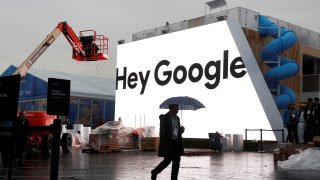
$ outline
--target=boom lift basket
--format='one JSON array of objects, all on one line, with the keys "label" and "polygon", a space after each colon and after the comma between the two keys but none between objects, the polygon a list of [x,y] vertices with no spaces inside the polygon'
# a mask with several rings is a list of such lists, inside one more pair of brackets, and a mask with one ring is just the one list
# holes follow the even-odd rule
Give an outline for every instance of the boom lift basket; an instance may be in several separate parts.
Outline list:
[{"label": "boom lift basket", "polygon": [[[72,58],[78,61],[90,61],[107,60],[108,58],[108,39],[106,36],[100,35],[96,35],[96,32],[93,30],[85,30],[79,32],[79,39],[85,52],[85,56],[78,54],[73,51],[73,53]],[[89,33],[91,35],[83,35]]]}]

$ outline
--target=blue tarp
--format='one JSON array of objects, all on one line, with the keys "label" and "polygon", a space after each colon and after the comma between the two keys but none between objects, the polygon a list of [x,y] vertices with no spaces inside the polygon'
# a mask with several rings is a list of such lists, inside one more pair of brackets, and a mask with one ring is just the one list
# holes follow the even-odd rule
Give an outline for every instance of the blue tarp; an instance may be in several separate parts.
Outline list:
[{"label": "blue tarp", "polygon": [[[19,100],[33,99],[37,99],[46,97],[47,95],[47,82],[36,77],[28,73],[27,74],[23,79],[22,79],[20,83]],[[12,66],[9,66],[1,76],[7,76],[12,74],[16,69],[16,67]]]}]

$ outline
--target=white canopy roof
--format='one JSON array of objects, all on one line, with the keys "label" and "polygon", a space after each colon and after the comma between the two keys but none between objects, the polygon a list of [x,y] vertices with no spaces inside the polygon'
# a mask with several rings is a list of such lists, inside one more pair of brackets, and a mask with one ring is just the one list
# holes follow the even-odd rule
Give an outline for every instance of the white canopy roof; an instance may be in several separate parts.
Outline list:
[{"label": "white canopy roof", "polygon": [[82,97],[91,98],[104,99],[111,100],[115,100],[115,89],[116,87],[115,80],[105,78],[97,76],[88,76],[75,74],[71,74],[58,71],[52,71],[40,69],[31,68],[28,72],[29,74],[47,82],[48,82],[48,78],[53,78],[70,80],[71,82],[71,89],[70,96]]}]

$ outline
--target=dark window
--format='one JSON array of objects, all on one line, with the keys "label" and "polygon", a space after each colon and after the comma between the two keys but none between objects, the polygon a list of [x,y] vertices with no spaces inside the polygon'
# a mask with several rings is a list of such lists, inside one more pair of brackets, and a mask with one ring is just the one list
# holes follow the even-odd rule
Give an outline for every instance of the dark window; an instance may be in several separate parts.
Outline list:
[{"label": "dark window", "polygon": [[312,56],[306,55],[304,53],[303,57],[302,70],[302,75],[315,74],[320,74],[320,59]]},{"label": "dark window", "polygon": [[320,59],[318,58],[303,54],[302,65],[302,92],[315,92],[319,91],[319,83],[320,65]]}]

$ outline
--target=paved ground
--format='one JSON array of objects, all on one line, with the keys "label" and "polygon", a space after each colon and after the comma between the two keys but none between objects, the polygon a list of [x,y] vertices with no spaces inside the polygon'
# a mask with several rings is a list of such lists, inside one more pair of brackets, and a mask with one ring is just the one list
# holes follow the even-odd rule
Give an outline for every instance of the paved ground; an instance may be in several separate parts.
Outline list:
[{"label": "paved ground", "polygon": [[[179,179],[184,180],[201,180],[216,179],[220,180],[229,179],[248,179],[252,180],[263,179],[288,179],[292,180],[305,179],[320,179],[320,172],[316,171],[304,171],[284,170],[278,169],[273,160],[273,155],[270,153],[244,152],[217,152],[210,155],[192,156],[183,156],[181,160],[181,165]],[[150,179],[150,172],[162,159],[156,156],[156,152],[127,151],[115,153],[96,154],[82,153],[80,149],[73,149],[71,153],[67,154],[60,154],[60,162],[59,179],[68,180],[95,180],[99,179],[114,180],[131,180],[136,179],[141,180]],[[23,167],[14,166],[12,179],[35,180],[43,180],[50,179],[50,158],[43,158],[41,154],[36,152],[27,154],[25,163]],[[158,176],[158,180],[165,180],[170,179],[170,175],[171,165]],[[0,179],[6,179],[8,169],[3,169],[1,165],[0,172]]]}]

